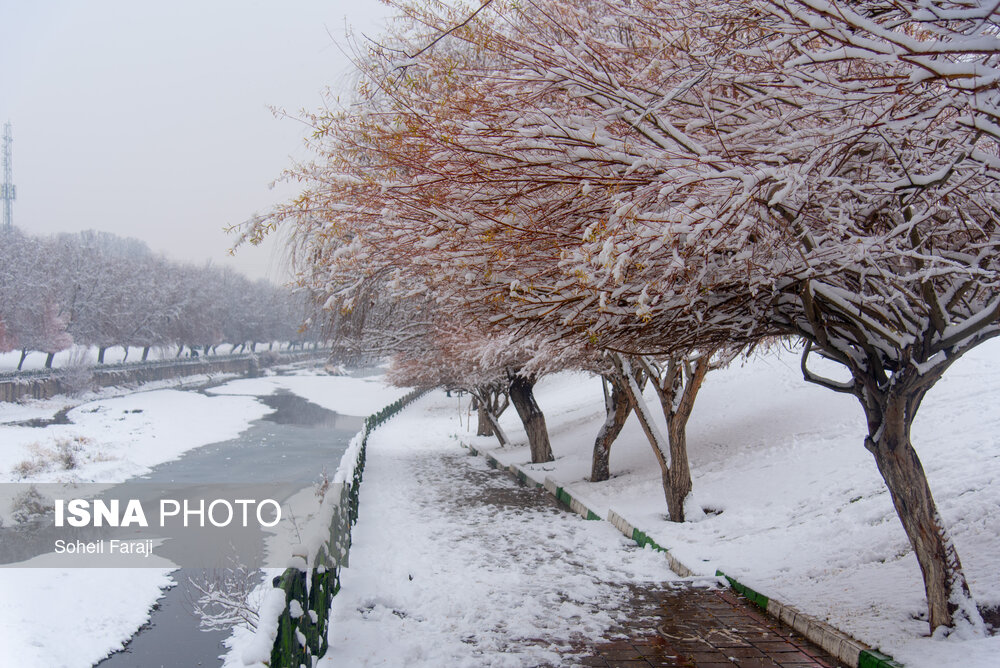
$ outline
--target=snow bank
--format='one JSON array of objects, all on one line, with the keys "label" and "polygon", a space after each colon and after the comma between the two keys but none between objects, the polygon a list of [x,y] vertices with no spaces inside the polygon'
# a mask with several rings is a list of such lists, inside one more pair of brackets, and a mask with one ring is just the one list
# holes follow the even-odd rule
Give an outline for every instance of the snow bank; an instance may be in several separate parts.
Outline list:
[{"label": "snow bank", "polygon": [[282,390],[289,391],[327,409],[344,415],[367,416],[406,394],[410,390],[389,385],[379,377],[359,378],[344,376],[331,376],[320,371],[304,371],[293,375],[267,376],[262,378],[235,380],[207,391],[213,394],[264,396]]},{"label": "snow bank", "polygon": [[[68,414],[72,423],[51,425],[44,428],[0,425],[0,438],[5,446],[0,451],[0,482],[55,482],[60,481],[117,482],[145,473],[150,467],[176,458],[192,448],[236,437],[253,421],[265,415],[271,410],[250,396],[213,396],[176,390],[156,390],[88,402],[73,408]],[[60,448],[74,451],[75,466],[68,468],[60,458]]]},{"label": "snow bank", "polygon": [[1,654],[4,666],[60,668],[92,665],[123,646],[136,630],[149,620],[150,609],[165,589],[173,585],[166,569],[102,569],[0,568],[0,629],[4,630]]}]

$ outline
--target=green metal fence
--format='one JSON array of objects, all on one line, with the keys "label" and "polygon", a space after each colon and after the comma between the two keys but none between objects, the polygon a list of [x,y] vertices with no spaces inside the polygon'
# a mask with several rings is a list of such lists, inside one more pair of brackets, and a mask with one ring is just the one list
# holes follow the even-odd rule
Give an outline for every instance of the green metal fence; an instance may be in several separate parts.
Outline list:
[{"label": "green metal fence", "polygon": [[364,469],[368,435],[427,391],[417,389],[365,419],[363,430],[354,437],[328,491],[325,503],[329,504],[325,514],[329,519],[329,538],[310,555],[300,555],[301,563],[289,568],[273,581],[274,587],[284,591],[285,598],[284,609],[278,618],[276,633],[268,665],[272,668],[288,668],[311,667],[315,658],[321,657],[326,653],[330,606],[340,587],[340,568],[347,566],[351,537],[351,527],[357,522],[360,486]]}]

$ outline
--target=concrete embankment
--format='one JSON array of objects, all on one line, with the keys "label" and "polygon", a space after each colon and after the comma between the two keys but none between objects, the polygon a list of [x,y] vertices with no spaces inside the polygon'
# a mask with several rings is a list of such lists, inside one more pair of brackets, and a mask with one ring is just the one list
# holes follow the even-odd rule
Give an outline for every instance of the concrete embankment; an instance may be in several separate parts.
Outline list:
[{"label": "concrete embankment", "polygon": [[115,365],[111,366],[37,371],[0,376],[0,401],[13,402],[28,398],[45,399],[61,394],[71,394],[98,387],[137,384],[199,374],[222,373],[247,374],[264,367],[314,357],[325,357],[325,350],[311,351],[301,352],[248,354],[203,358],[168,360]]}]

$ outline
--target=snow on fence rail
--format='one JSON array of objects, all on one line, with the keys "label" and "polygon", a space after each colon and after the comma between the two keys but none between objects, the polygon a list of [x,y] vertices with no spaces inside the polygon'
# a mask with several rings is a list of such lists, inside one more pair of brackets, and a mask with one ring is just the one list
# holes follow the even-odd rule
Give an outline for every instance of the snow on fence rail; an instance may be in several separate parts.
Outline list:
[{"label": "snow on fence rail", "polygon": [[327,633],[331,602],[340,589],[340,569],[347,566],[351,537],[351,527],[357,522],[360,486],[365,462],[367,441],[371,432],[428,390],[418,388],[366,418],[363,429],[352,439],[326,492],[321,513],[313,525],[318,531],[305,533],[301,544],[295,546],[287,569],[272,581],[274,588],[264,597],[254,638],[243,654],[242,659],[245,666],[277,668],[311,666],[314,658],[322,657],[328,648]]}]

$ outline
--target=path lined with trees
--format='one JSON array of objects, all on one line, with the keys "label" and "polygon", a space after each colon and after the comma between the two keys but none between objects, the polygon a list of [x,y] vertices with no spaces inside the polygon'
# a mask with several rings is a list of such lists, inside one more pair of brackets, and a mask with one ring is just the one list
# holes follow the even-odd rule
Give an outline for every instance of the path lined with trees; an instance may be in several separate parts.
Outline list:
[{"label": "path lined with trees", "polygon": [[[586,368],[607,378],[608,421],[595,442],[594,477],[607,476],[607,451],[630,411],[636,412],[659,462],[670,519],[681,522],[690,485],[684,428],[706,373],[757,347],[783,338],[801,341],[804,380],[858,398],[869,432],[864,441],[884,479],[923,574],[930,630],[987,631],[910,439],[910,428],[924,396],[962,354],[1000,333],[1000,6],[977,0],[849,2],[845,0],[554,0],[542,3],[487,0],[477,9],[421,1],[395,0],[401,17],[394,33],[358,56],[363,75],[354,106],[309,116],[317,160],[290,173],[308,186],[303,196],[252,224],[247,236],[254,241],[281,224],[290,227],[296,267],[342,339],[345,354],[396,354],[396,378],[474,391],[490,430],[498,392],[507,394],[525,423],[534,462],[552,457],[531,388],[539,376],[563,368]],[[653,384],[668,427],[663,435],[641,394],[645,383]],[[819,373],[816,357],[841,369],[837,375]]]}]

